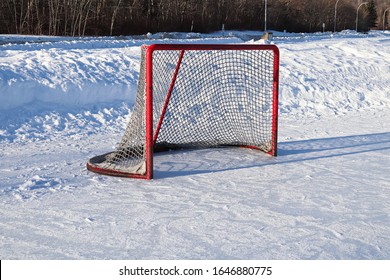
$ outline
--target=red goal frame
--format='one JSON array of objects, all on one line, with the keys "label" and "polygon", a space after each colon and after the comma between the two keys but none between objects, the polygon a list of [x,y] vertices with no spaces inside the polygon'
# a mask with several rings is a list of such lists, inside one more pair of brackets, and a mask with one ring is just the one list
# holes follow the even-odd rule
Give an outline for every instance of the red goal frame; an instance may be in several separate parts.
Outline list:
[{"label": "red goal frame", "polygon": [[[274,45],[244,44],[156,44],[148,46],[143,46],[146,50],[145,85],[145,108],[146,106],[145,115],[145,154],[146,170],[145,174],[131,174],[120,171],[105,169],[91,163],[87,163],[88,170],[101,174],[114,176],[145,179],[149,180],[153,178],[153,158],[154,148],[169,100],[173,89],[175,85],[176,78],[179,71],[182,59],[186,51],[190,51],[199,50],[203,51],[214,50],[220,51],[229,50],[265,50],[272,51],[274,55],[273,66],[273,88],[272,92],[273,96],[272,105],[272,145],[271,150],[267,153],[273,156],[277,155],[278,114],[279,75],[279,58],[280,56],[278,47]],[[168,91],[163,109],[154,136],[153,133],[153,53],[160,50],[180,51],[180,56],[176,64],[176,68]],[[249,146],[240,146],[244,148],[257,149],[257,147]]]}]

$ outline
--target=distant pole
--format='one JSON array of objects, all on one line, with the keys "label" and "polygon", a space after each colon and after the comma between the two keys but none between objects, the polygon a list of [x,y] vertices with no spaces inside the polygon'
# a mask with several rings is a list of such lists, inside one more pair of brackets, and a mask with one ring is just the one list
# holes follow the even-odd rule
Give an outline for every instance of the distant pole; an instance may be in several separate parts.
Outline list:
[{"label": "distant pole", "polygon": [[265,13],[264,26],[264,30],[266,33],[267,29],[267,0],[265,0]]},{"label": "distant pole", "polygon": [[364,2],[360,4],[357,9],[356,18],[356,33],[358,30],[358,18],[359,10],[362,5],[365,5],[369,2]]},{"label": "distant pole", "polygon": [[386,13],[390,8],[389,6],[384,12],[383,17],[383,33],[385,30],[385,25]]},{"label": "distant pole", "polygon": [[335,8],[334,21],[334,32],[336,32],[336,28],[337,18],[337,8],[338,2],[341,0],[337,0],[335,4]]}]

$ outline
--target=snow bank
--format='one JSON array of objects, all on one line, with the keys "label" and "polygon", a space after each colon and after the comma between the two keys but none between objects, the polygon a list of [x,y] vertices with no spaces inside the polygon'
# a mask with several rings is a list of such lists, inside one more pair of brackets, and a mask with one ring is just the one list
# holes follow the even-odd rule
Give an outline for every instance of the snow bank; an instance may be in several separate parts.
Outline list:
[{"label": "snow bank", "polygon": [[[134,101],[139,71],[140,55],[140,46],[144,44],[160,43],[244,43],[243,37],[261,37],[259,32],[241,32],[229,31],[222,37],[220,33],[209,35],[177,33],[171,34],[153,34],[137,40],[130,37],[74,38],[0,35],[0,135],[9,140],[17,139],[18,131],[44,135],[51,121],[51,117],[54,113],[61,122],[71,124],[76,121],[66,114],[77,115],[78,122],[102,124],[116,122],[121,114],[126,118],[130,112]],[[341,33],[294,34],[275,32],[273,42],[279,46],[281,53],[280,78],[280,115],[315,115],[340,114],[361,109],[390,107],[390,66],[389,33],[375,32],[365,35],[348,32]],[[105,114],[103,109],[109,109],[112,114]],[[97,121],[89,116],[100,115]],[[92,114],[88,116],[83,111],[88,111]],[[98,128],[91,125],[91,131]],[[249,43],[258,43],[252,39]]]},{"label": "snow bank", "polygon": [[303,44],[280,42],[279,46],[281,50],[281,101],[280,105],[281,113],[292,113],[321,115],[330,113],[338,114],[361,109],[390,107],[390,37],[386,35],[361,38],[347,36],[343,39],[339,37],[308,41]]},{"label": "snow bank", "polygon": [[[67,110],[90,104],[104,103],[133,102],[138,77],[140,50],[141,44],[177,42],[183,42],[179,39],[165,38],[157,37],[156,38],[137,40],[129,38],[79,38],[7,36],[0,36],[0,110],[8,110],[23,106],[33,110],[35,106],[41,107],[44,102],[52,105],[55,110]],[[319,33],[315,35],[275,33],[274,42],[281,48],[281,113],[317,114],[332,112],[337,114],[346,111],[389,104],[389,52],[388,48],[389,36],[378,33],[371,35],[356,35],[347,32],[336,35]],[[198,43],[243,43],[239,37],[189,39],[185,42]],[[231,31],[230,37],[238,34]],[[180,37],[177,33],[171,36]],[[23,40],[29,41],[22,45]]]}]

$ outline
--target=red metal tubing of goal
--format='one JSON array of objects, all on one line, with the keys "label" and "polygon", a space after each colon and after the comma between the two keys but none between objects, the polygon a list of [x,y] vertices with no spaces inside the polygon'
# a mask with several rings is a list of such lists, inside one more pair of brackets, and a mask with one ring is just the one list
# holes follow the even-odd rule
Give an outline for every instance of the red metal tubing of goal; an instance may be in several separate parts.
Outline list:
[{"label": "red metal tubing of goal", "polygon": [[278,95],[279,89],[279,57],[280,55],[279,50],[275,45],[272,49],[274,53],[274,61],[273,92],[273,109],[272,116],[273,122],[272,120],[273,125],[272,130],[272,149],[270,154],[273,156],[277,156],[277,145],[278,123],[278,113],[279,93]]}]

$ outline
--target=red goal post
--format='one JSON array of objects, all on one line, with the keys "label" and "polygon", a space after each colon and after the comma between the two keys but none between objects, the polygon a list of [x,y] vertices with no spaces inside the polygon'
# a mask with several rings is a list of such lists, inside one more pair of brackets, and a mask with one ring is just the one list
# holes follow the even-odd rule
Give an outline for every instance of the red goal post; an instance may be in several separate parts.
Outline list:
[{"label": "red goal post", "polygon": [[274,45],[241,44],[154,44],[142,47],[141,66],[136,100],[129,123],[122,140],[115,151],[91,158],[87,164],[89,170],[100,174],[134,178],[153,179],[153,152],[170,149],[227,146],[236,146],[261,150],[273,156],[277,156],[278,102],[279,72],[279,49]]}]

